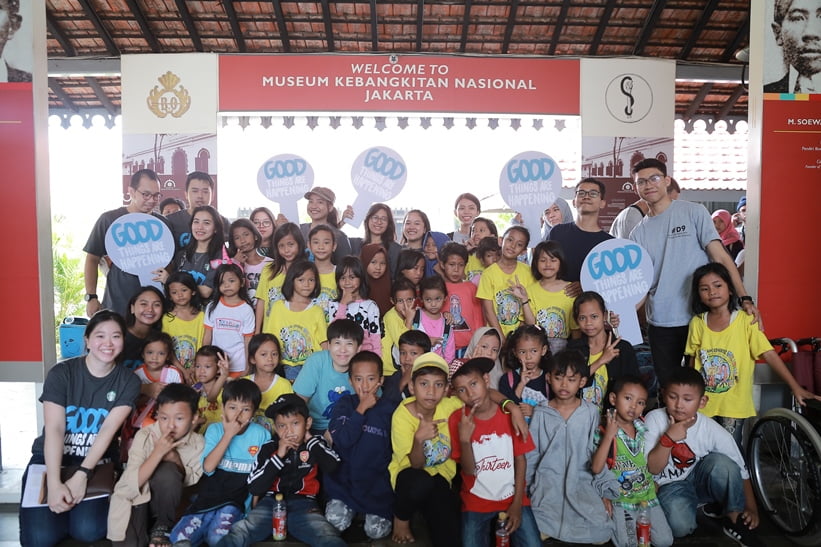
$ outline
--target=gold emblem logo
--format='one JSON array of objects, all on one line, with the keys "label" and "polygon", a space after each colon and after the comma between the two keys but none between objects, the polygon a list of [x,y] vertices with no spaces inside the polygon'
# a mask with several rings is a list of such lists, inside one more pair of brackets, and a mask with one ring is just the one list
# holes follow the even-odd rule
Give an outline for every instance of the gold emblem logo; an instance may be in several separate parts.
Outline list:
[{"label": "gold emblem logo", "polygon": [[165,118],[168,114],[175,118],[179,118],[188,111],[190,107],[191,99],[189,94],[185,87],[179,84],[181,80],[178,76],[169,71],[157,79],[162,86],[162,88],[155,86],[150,92],[146,100],[149,109],[159,118]]}]

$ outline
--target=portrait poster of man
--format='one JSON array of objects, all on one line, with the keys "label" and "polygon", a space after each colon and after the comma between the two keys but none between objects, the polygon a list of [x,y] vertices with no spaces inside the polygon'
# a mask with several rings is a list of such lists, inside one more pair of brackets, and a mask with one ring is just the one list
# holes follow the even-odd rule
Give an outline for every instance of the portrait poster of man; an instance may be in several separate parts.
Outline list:
[{"label": "portrait poster of man", "polygon": [[764,93],[799,93],[810,94],[821,93],[821,0],[770,0],[766,6],[765,21],[771,26],[771,33],[765,31]]},{"label": "portrait poster of man", "polygon": [[0,83],[13,82],[30,82],[32,78],[33,51],[32,42],[30,0],[0,0]]}]

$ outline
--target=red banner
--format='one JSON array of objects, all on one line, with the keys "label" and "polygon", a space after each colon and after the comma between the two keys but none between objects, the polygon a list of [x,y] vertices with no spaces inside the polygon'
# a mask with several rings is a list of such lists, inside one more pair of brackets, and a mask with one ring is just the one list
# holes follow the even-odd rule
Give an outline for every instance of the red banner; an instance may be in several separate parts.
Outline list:
[{"label": "red banner", "polygon": [[770,337],[788,337],[795,338],[821,336],[821,317],[818,312],[821,299],[818,287],[818,220],[821,214],[821,101],[764,101],[763,111],[761,213],[760,219],[759,302],[764,315],[766,331]]},{"label": "red banner", "polygon": [[579,114],[579,60],[574,60],[406,55],[221,55],[219,61],[219,110],[225,112],[278,111],[426,112],[524,114]]},{"label": "red banner", "polygon": [[0,269],[0,297],[5,309],[0,316],[0,332],[5,342],[2,346],[0,361],[15,362],[42,361],[41,324],[39,300],[40,291],[38,258],[33,107],[32,83],[0,83],[0,162],[4,168],[3,198],[0,202],[0,233],[6,234],[7,243],[4,247],[4,268]]}]

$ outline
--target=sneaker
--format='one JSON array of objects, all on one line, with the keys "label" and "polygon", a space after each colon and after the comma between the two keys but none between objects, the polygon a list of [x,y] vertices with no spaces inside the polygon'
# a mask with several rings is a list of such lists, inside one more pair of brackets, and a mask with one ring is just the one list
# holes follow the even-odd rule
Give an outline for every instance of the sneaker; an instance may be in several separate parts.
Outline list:
[{"label": "sneaker", "polygon": [[723,508],[719,503],[715,502],[711,502],[701,506],[700,507],[702,514],[709,518],[714,519],[718,519],[722,518],[723,514]]},{"label": "sneaker", "polygon": [[724,534],[735,541],[740,545],[744,547],[763,547],[764,544],[761,542],[756,533],[745,525],[739,516],[735,524],[728,518],[724,518],[723,523],[723,530]]}]

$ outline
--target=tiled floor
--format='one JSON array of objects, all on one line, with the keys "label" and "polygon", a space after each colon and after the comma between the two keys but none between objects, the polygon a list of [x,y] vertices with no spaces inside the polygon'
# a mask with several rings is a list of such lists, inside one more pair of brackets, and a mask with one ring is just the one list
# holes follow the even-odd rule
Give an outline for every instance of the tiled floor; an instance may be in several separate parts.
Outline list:
[{"label": "tiled floor", "polygon": [[[695,535],[676,541],[675,546],[710,547],[737,547],[736,543],[724,536],[719,527],[712,522],[704,522]],[[0,509],[0,547],[19,547],[18,534],[17,509],[16,505],[1,504]],[[762,540],[767,547],[791,547],[795,544],[775,531],[770,523],[764,522],[760,530]],[[358,537],[351,537],[350,546],[391,547],[398,545],[390,541],[373,542],[369,543]],[[303,544],[296,542],[272,542],[256,544],[258,547],[264,545],[275,547],[291,547]],[[546,541],[545,546],[556,546],[571,545],[553,541]],[[429,543],[423,539],[412,545],[420,547],[428,547]],[[81,547],[79,543],[67,542],[61,547]],[[100,547],[109,546],[108,542],[99,542],[93,547]]]}]

